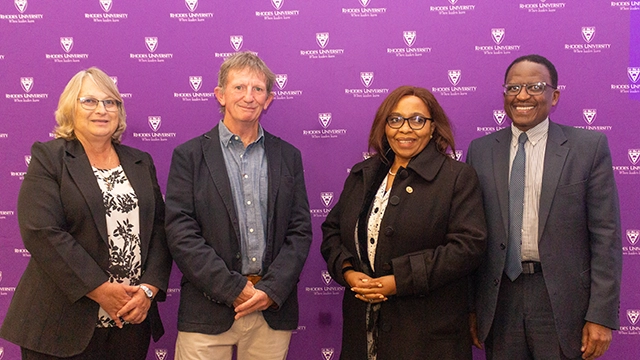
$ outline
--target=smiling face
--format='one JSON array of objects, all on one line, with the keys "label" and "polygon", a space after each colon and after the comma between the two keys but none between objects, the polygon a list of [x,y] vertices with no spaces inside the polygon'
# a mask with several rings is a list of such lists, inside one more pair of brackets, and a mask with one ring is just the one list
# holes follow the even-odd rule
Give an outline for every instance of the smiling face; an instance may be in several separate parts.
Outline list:
[{"label": "smiling face", "polygon": [[261,75],[250,69],[246,68],[244,69],[233,69],[229,71],[225,88],[216,87],[214,91],[217,98],[221,105],[225,107],[224,122],[227,127],[233,132],[236,127],[257,126],[260,115],[263,110],[267,109],[273,98],[272,94],[268,93],[264,75]]},{"label": "smiling face", "polygon": [[[515,126],[522,131],[526,131],[536,126],[547,118],[553,106],[557,104],[560,95],[559,91],[547,86],[544,92],[540,95],[530,96],[523,87],[518,95],[504,95],[504,107],[505,111],[512,121]],[[552,84],[550,73],[544,65],[528,61],[523,61],[513,65],[507,74],[506,81],[507,84],[527,84],[541,82]]]},{"label": "smiling face", "polygon": [[[104,105],[101,101],[94,110],[85,110],[77,99],[76,102],[74,120],[74,133],[79,140],[84,144],[88,142],[104,141],[105,142],[111,141],[111,137],[117,129],[118,123],[118,111],[106,111]],[[90,76],[87,76],[83,79],[81,88],[78,97],[93,98],[100,100],[114,99],[99,88]]]},{"label": "smiling face", "polygon": [[[411,128],[406,120],[401,128],[395,129],[391,128],[389,125],[385,125],[385,132],[388,143],[396,156],[394,162],[401,166],[406,166],[411,158],[419,154],[427,146],[435,127],[433,121],[428,121],[422,129],[416,130],[411,129]],[[410,95],[402,97],[398,103],[389,115],[398,115],[407,118],[418,115],[428,118],[432,118],[430,112],[423,100],[416,96]]]}]

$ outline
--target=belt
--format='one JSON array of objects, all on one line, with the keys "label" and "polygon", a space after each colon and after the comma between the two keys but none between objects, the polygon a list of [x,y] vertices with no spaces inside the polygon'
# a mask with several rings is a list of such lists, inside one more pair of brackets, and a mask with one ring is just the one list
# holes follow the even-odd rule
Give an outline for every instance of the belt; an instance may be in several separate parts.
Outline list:
[{"label": "belt", "polygon": [[529,261],[524,261],[526,262],[522,262],[522,273],[525,274],[533,274],[542,272],[541,262]]},{"label": "belt", "polygon": [[246,278],[254,285],[255,285],[261,280],[262,276],[258,275],[245,275]]}]

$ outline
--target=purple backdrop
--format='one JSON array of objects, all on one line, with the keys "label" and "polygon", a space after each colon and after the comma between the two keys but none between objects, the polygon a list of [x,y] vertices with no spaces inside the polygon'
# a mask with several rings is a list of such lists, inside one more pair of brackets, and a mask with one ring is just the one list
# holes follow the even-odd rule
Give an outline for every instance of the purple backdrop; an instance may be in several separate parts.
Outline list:
[{"label": "purple backdrop", "polygon": [[[560,123],[601,131],[608,135],[621,199],[624,263],[620,315],[621,327],[604,359],[636,359],[640,357],[640,295],[635,274],[640,271],[640,213],[638,209],[640,160],[640,1],[516,0],[247,0],[243,1],[203,0],[101,0],[81,1],[7,0],[0,2],[0,288],[0,323],[29,257],[20,239],[16,213],[17,194],[28,164],[31,143],[52,139],[53,115],[62,88],[75,72],[96,65],[114,77],[127,105],[128,125],[123,142],[153,154],[161,186],[164,190],[173,147],[208,130],[220,120],[217,101],[212,97],[222,59],[238,50],[256,51],[277,75],[276,100],[262,118],[264,127],[302,150],[315,239],[299,287],[301,307],[300,326],[293,336],[289,359],[337,360],[341,342],[341,299],[344,290],[330,278],[319,252],[322,220],[337,200],[350,167],[367,156],[366,139],[375,110],[388,92],[403,84],[422,86],[432,90],[454,123],[458,154],[463,161],[468,142],[510,124],[502,109],[501,88],[505,68],[515,57],[537,52],[551,59],[559,70],[562,97],[550,117]],[[158,343],[151,343],[148,359],[173,359],[180,275],[174,266],[167,302],[160,305],[167,333]],[[0,339],[0,360],[19,359],[19,347]],[[484,358],[481,351],[474,352],[477,359]]]}]

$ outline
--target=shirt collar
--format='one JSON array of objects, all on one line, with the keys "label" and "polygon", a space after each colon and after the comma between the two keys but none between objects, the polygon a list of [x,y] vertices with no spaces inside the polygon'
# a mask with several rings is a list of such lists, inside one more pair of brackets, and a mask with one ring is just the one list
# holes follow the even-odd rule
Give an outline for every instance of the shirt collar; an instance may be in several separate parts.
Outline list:
[{"label": "shirt collar", "polygon": [[[549,116],[546,119],[534,127],[527,131],[527,136],[530,143],[534,146],[548,134],[549,124]],[[511,146],[517,146],[519,135],[524,132],[514,126],[512,122],[511,129],[512,133]]]},{"label": "shirt collar", "polygon": [[[226,126],[223,121],[219,121],[219,135],[221,143],[224,147],[228,147],[230,142],[233,140],[241,142],[240,137],[230,131]],[[258,123],[258,138],[252,143],[257,143],[264,144],[264,131],[261,125]],[[238,136],[238,139],[233,139]]]}]

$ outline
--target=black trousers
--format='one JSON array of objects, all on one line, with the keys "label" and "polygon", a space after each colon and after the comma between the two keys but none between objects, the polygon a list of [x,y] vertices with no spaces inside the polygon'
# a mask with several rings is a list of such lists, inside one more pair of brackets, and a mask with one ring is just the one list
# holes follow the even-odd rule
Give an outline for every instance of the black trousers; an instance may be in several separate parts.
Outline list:
[{"label": "black trousers", "polygon": [[33,351],[25,348],[21,348],[22,359],[25,360],[136,360],[145,360],[148,351],[151,335],[149,320],[147,319],[143,323],[136,325],[127,324],[121,329],[116,327],[110,328],[96,328],[94,334],[85,350],[80,354],[70,357],[66,357],[62,358]]}]

